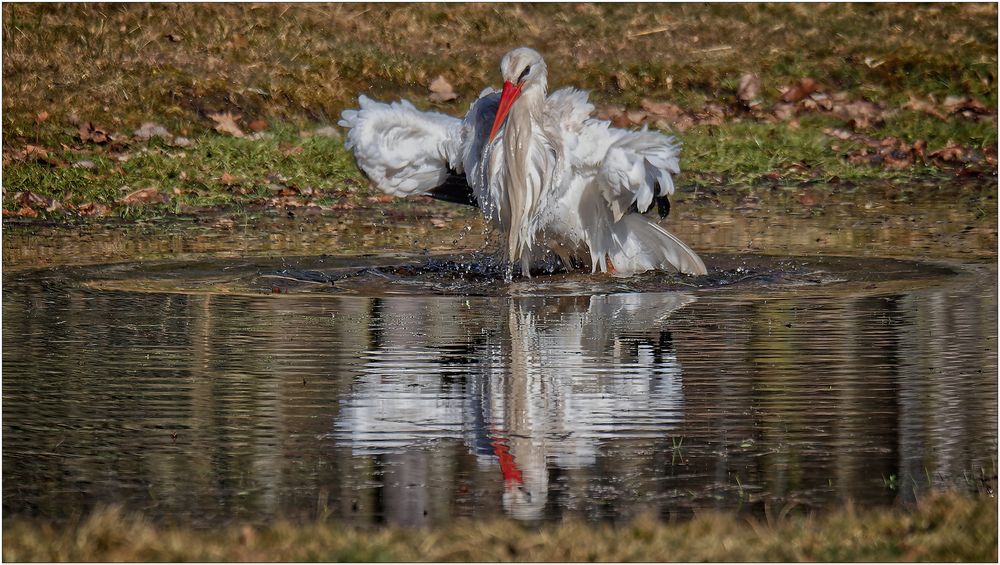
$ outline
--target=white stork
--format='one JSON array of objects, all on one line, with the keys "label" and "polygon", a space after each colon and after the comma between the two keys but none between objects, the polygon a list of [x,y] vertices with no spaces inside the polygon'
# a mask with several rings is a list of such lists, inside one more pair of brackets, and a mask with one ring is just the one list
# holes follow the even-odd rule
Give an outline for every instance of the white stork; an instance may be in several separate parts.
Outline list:
[{"label": "white stork", "polygon": [[435,112],[420,112],[409,101],[385,104],[360,96],[360,109],[344,110],[339,125],[350,128],[345,145],[352,150],[362,171],[384,192],[397,196],[428,194],[442,199],[478,205],[491,223],[499,226],[506,239],[506,257],[530,277],[530,264],[551,249],[570,270],[573,258],[589,263],[593,271],[630,274],[657,268],[699,275],[707,272],[699,256],[669,231],[642,215],[656,200],[662,218],[670,208],[666,198],[675,191],[671,175],[679,173],[678,146],[672,138],[650,130],[630,131],[610,127],[609,122],[590,117],[594,109],[585,92],[567,87],[546,96],[547,68],[540,54],[529,48],[516,48],[505,55],[500,63],[504,84],[502,92],[484,89],[463,120]]}]

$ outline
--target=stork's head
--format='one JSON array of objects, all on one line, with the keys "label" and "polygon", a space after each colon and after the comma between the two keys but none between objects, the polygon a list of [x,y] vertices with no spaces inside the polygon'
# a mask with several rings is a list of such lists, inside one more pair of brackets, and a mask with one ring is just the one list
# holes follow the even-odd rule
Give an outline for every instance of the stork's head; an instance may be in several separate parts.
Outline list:
[{"label": "stork's head", "polygon": [[491,142],[500,127],[504,122],[512,106],[526,88],[539,88],[544,94],[547,78],[547,68],[540,54],[533,49],[522,47],[508,52],[501,61],[500,66],[504,84],[500,102],[496,116],[490,135]]}]

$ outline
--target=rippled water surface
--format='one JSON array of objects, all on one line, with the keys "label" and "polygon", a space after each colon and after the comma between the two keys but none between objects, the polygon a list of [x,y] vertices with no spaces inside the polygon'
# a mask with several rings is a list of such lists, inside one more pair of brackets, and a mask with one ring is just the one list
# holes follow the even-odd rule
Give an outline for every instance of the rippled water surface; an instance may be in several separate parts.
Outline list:
[{"label": "rippled water surface", "polygon": [[627,518],[641,512],[684,516],[698,509],[829,508],[851,499],[865,505],[905,504],[932,486],[984,491],[996,487],[997,415],[997,273],[994,261],[856,258],[839,255],[777,257],[737,251],[705,255],[711,274],[701,280],[662,274],[624,280],[583,274],[546,276],[511,282],[456,266],[478,257],[399,254],[165,259],[7,271],[3,281],[3,513],[65,519],[105,502],[121,503],[155,518],[205,525],[232,520],[265,521],[275,516],[368,523],[422,524],[505,515],[531,521],[577,516],[595,520]]}]

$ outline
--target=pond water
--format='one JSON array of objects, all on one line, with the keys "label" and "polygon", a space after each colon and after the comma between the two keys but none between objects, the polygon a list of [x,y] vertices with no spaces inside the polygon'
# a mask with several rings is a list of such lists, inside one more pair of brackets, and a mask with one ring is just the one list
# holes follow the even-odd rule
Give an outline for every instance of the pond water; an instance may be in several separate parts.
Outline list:
[{"label": "pond water", "polygon": [[[121,233],[122,258],[106,252],[105,236],[83,230],[5,229],[3,295],[3,519],[21,515],[66,520],[104,503],[119,503],[155,519],[205,526],[230,521],[265,522],[275,517],[339,520],[355,524],[438,524],[460,517],[508,516],[534,523],[573,516],[593,520],[619,520],[650,512],[669,518],[712,508],[755,512],[836,507],[850,500],[863,505],[908,504],[933,487],[992,492],[996,487],[997,419],[997,284],[995,187],[992,218],[960,217],[938,225],[938,214],[956,214],[947,202],[924,204],[917,219],[876,237],[899,213],[857,214],[780,214],[787,226],[747,243],[755,225],[774,226],[780,208],[722,213],[691,199],[691,214],[671,224],[704,254],[711,275],[699,278],[654,273],[632,278],[558,274],[506,282],[477,248],[475,220],[459,211],[430,241],[419,214],[375,228],[382,237],[360,237],[339,219],[262,223],[280,230],[236,230],[204,248],[182,242],[213,240],[190,226]],[[42,267],[26,258],[61,238],[76,241]],[[144,255],[134,247],[172,232],[177,246]],[[272,250],[275,232],[314,234]],[[317,240],[369,242],[317,249]],[[415,241],[429,242],[427,254],[410,252]],[[357,216],[362,231],[374,222]],[[461,254],[441,252],[457,244]]]}]

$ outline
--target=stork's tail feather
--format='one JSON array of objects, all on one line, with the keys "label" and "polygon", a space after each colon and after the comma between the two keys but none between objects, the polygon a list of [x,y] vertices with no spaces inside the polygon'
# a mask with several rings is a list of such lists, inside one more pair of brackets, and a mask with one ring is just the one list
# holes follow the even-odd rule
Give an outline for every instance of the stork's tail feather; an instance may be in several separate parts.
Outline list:
[{"label": "stork's tail feather", "polygon": [[685,274],[698,275],[708,274],[703,262],[697,254],[677,237],[659,225],[638,214],[630,214],[625,216],[612,227],[617,245],[609,252],[609,256],[617,271],[623,274],[637,273],[653,269],[673,269]]}]

